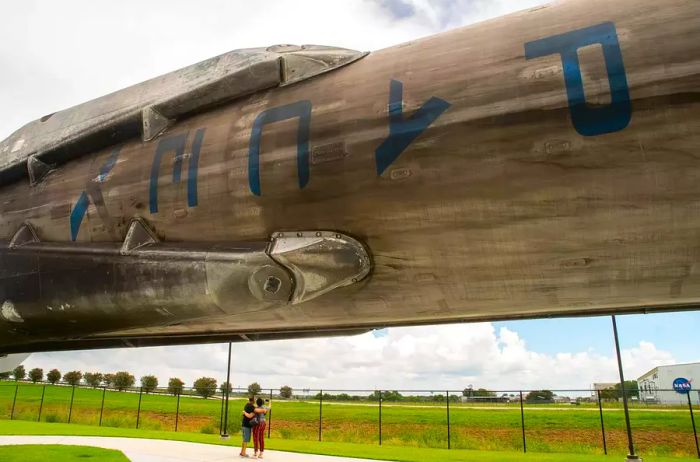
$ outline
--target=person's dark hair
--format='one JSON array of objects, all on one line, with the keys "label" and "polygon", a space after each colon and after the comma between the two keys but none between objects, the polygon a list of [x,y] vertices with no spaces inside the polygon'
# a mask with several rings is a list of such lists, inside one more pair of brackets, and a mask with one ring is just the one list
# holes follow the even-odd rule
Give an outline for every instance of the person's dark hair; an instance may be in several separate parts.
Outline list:
[{"label": "person's dark hair", "polygon": [[256,402],[257,404],[257,406],[262,406],[264,401],[263,400],[262,398],[258,398]]},{"label": "person's dark hair", "polygon": [[250,396],[249,398],[249,402],[253,403],[255,399],[254,396]]}]

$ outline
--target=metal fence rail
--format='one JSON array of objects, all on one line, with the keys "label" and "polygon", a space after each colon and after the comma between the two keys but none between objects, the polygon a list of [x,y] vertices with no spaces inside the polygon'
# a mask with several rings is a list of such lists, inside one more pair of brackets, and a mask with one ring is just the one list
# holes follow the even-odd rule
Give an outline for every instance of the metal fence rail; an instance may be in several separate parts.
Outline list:
[{"label": "metal fence rail", "polygon": [[[533,399],[530,393],[537,390],[490,390],[490,396],[473,396],[477,391],[465,390],[393,390],[299,389],[292,399],[284,399],[274,392],[280,388],[266,388],[257,393],[260,397],[272,400],[280,399],[287,402],[318,403],[317,434],[314,439],[323,440],[325,424],[324,408],[333,405],[356,405],[376,407],[376,420],[370,425],[376,429],[376,441],[381,446],[385,441],[387,424],[386,419],[387,405],[391,404],[390,410],[397,408],[411,408],[429,410],[444,408],[444,439],[447,449],[453,448],[454,432],[453,412],[458,409],[488,410],[498,408],[507,408],[519,412],[519,431],[522,440],[521,448],[524,453],[528,451],[528,408],[539,410],[556,404],[550,401]],[[66,394],[67,422],[73,421],[76,396],[89,389],[99,393],[99,413],[95,405],[95,423],[102,427],[105,413],[105,404],[115,397],[106,392],[117,390],[109,387],[94,387],[79,385],[0,381],[0,406],[5,398],[10,420],[17,419],[18,397],[33,402],[34,398],[22,398],[22,389],[41,388],[41,395],[39,399],[37,421],[41,421],[48,389],[54,395],[62,388],[71,392]],[[205,396],[222,401],[219,412],[219,434],[227,434],[230,424],[226,418],[230,406],[225,406],[225,391],[219,389],[201,390],[184,386],[179,393],[171,393],[165,388],[147,390],[142,387],[133,387],[120,390],[134,395],[135,428],[141,428],[143,403],[154,396],[167,396],[172,399],[173,431],[179,431],[182,418],[181,399],[192,400],[201,399]],[[555,394],[580,395],[570,400],[571,405],[590,403],[600,427],[600,450],[607,455],[609,451],[606,434],[605,415],[610,411],[618,408],[616,400],[606,400],[600,391],[585,389],[551,390]],[[694,413],[693,394],[697,394],[697,400],[700,404],[700,391],[691,391],[685,397],[689,414],[688,428],[692,430],[695,449],[700,460],[700,450]],[[239,399],[249,396],[248,390],[243,388],[232,388],[229,393],[232,398]],[[635,405],[644,409],[664,408],[668,406],[640,401]],[[267,418],[268,438],[272,436],[273,419],[271,411]],[[680,400],[674,408],[679,412],[686,405]],[[631,394],[638,390],[627,390]],[[336,408],[330,407],[328,412]]]}]

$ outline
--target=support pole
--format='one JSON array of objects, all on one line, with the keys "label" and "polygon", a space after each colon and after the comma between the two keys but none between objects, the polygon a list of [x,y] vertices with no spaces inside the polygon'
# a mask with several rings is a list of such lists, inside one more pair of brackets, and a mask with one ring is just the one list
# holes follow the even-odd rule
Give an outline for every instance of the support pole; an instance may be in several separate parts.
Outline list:
[{"label": "support pole", "polygon": [[177,393],[176,415],[175,424],[175,432],[179,431],[178,430],[179,413],[180,399],[180,393]]},{"label": "support pole", "polygon": [[139,428],[140,420],[140,416],[142,397],[143,387],[140,387],[139,396],[138,406],[137,415],[136,427],[137,429]]},{"label": "support pole", "polygon": [[270,394],[269,401],[270,405],[269,407],[267,419],[267,423],[268,427],[267,426],[268,434],[267,436],[269,440],[270,439],[271,431],[272,415],[272,411],[271,407],[273,395],[273,389],[270,389]]},{"label": "support pole", "polygon": [[604,452],[605,455],[607,455],[607,449],[606,436],[604,424],[602,405],[600,390],[597,390],[597,397],[599,408],[600,419],[602,435],[602,440]]},{"label": "support pole", "polygon": [[226,386],[224,392],[225,405],[224,406],[224,413],[223,432],[221,435],[222,438],[228,438],[229,436],[227,431],[228,425],[229,398],[231,386],[230,381],[231,356],[232,348],[232,344],[230,341],[228,347],[228,352],[227,373]]},{"label": "support pole", "polygon": [[700,446],[698,442],[697,430],[696,427],[690,394],[688,391],[687,395],[688,403],[690,414],[692,425],[694,436],[694,438],[698,459],[700,459]]},{"label": "support pole", "polygon": [[522,390],[519,392],[520,398],[521,420],[522,437],[523,445],[523,452],[525,453],[527,452],[526,441],[525,425],[524,416],[523,393]]},{"label": "support pole", "polygon": [[46,385],[44,385],[42,389],[42,393],[38,417],[37,422],[40,422],[43,406],[45,394]]},{"label": "support pole", "polygon": [[382,407],[383,395],[381,389],[379,392],[379,443],[380,447],[382,444]]},{"label": "support pole", "polygon": [[74,402],[75,386],[74,384],[72,387],[72,389],[71,398],[69,407],[69,411],[68,422],[66,423],[71,423],[72,415],[72,410]]},{"label": "support pole", "polygon": [[627,397],[627,392],[625,388],[623,369],[621,355],[617,325],[616,320],[616,316],[612,315],[612,321],[617,358],[623,404],[624,410],[628,442],[628,447],[629,451],[627,459],[634,461],[639,459],[635,452],[631,427]]},{"label": "support pole", "polygon": [[17,383],[14,395],[11,413],[11,420],[13,420],[14,416],[15,408],[19,385]]},{"label": "support pole", "polygon": [[450,396],[449,391],[450,390],[446,391],[447,419],[447,437],[448,449],[451,449],[451,435],[450,414]]},{"label": "support pole", "polygon": [[101,426],[102,424],[103,415],[105,398],[106,390],[107,386],[103,387],[103,393],[101,403],[100,415],[99,420],[99,425],[97,426]]},{"label": "support pole", "polygon": [[320,390],[320,394],[319,415],[319,422],[318,439],[319,443],[322,439],[322,412],[323,396],[323,392],[324,391]]}]

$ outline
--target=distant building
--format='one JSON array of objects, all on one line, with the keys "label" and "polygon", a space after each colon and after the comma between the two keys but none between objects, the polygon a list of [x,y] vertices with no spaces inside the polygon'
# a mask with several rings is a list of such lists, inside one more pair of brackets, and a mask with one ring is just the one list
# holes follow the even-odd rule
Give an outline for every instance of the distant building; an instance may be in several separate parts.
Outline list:
[{"label": "distant building", "polygon": [[687,404],[687,394],[689,393],[693,404],[700,404],[700,362],[693,363],[659,366],[654,368],[637,379],[639,387],[641,401],[652,402],[663,404]]},{"label": "distant building", "polygon": [[614,383],[593,383],[593,388],[591,391],[591,397],[595,400],[597,400],[597,392],[612,388],[613,388],[620,383],[612,382]]}]

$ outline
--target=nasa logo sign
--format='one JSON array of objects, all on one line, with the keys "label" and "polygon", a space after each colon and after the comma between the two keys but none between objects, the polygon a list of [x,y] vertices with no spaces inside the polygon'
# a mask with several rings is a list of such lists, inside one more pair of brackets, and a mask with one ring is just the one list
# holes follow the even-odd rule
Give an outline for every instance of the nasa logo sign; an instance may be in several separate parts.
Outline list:
[{"label": "nasa logo sign", "polygon": [[691,383],[688,379],[684,378],[676,378],[673,383],[673,387],[676,392],[682,394],[688,394],[691,390]]}]

